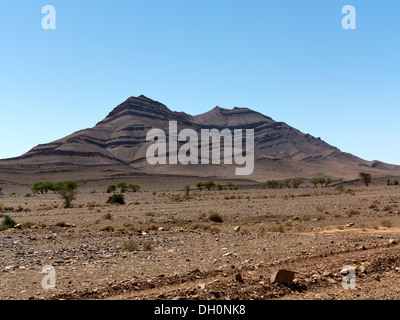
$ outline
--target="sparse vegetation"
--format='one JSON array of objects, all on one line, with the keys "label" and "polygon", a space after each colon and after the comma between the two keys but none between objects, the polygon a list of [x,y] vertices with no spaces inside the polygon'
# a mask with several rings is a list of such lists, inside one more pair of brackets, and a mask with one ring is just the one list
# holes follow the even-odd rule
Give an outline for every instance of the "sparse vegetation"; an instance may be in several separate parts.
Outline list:
[{"label": "sparse vegetation", "polygon": [[113,218],[111,213],[107,213],[105,214],[104,214],[102,218],[105,220],[112,220]]},{"label": "sparse vegetation", "polygon": [[205,185],[201,182],[200,182],[196,184],[196,186],[201,192],[202,190],[202,189],[204,186]]},{"label": "sparse vegetation", "polygon": [[380,222],[380,226],[387,228],[391,228],[392,226],[392,222],[389,220],[383,220]]},{"label": "sparse vegetation", "polygon": [[150,242],[145,242],[143,245],[143,250],[146,251],[150,251],[152,250],[152,246]]},{"label": "sparse vegetation", "polygon": [[10,228],[13,228],[17,223],[9,216],[4,214],[2,223],[0,225],[0,231],[2,231],[6,230]]},{"label": "sparse vegetation", "polygon": [[361,180],[365,183],[366,187],[367,185],[368,187],[372,180],[372,177],[370,173],[363,172],[359,172],[359,177],[363,179]]},{"label": "sparse vegetation", "polygon": [[212,187],[216,186],[215,185],[214,181],[208,181],[203,184],[207,189],[208,190],[210,191]]},{"label": "sparse vegetation", "polygon": [[39,194],[37,193],[43,194],[47,194],[49,190],[50,191],[56,192],[57,191],[59,186],[50,181],[42,181],[34,183],[31,189],[35,194]]},{"label": "sparse vegetation", "polygon": [[111,193],[116,191],[117,188],[115,184],[111,184],[113,185],[108,186],[107,191],[107,193]]},{"label": "sparse vegetation", "polygon": [[267,188],[274,189],[278,188],[279,182],[275,180],[269,180],[265,182],[262,185],[262,186]]},{"label": "sparse vegetation", "polygon": [[318,183],[319,185],[320,183],[321,187],[328,187],[328,185],[332,183],[332,179],[331,178],[317,177],[316,178],[312,178],[310,181],[310,183],[314,185],[314,187],[317,187]]},{"label": "sparse vegetation", "polygon": [[186,195],[189,195],[190,191],[190,184],[189,186],[188,184],[184,186],[185,192],[186,190]]},{"label": "sparse vegetation", "polygon": [[296,187],[296,189],[300,187],[301,183],[302,185],[304,181],[299,178],[296,178],[292,180],[292,184],[295,189]]},{"label": "sparse vegetation", "polygon": [[117,204],[124,205],[125,203],[125,199],[123,194],[114,194],[110,196],[107,201],[107,204]]},{"label": "sparse vegetation", "polygon": [[123,251],[127,251],[131,252],[138,251],[139,247],[137,243],[135,241],[131,240],[128,240],[123,242],[122,249]]},{"label": "sparse vegetation", "polygon": [[340,184],[336,186],[335,189],[340,192],[343,192],[344,191],[344,187],[343,184]]},{"label": "sparse vegetation", "polygon": [[57,184],[57,190],[61,197],[64,201],[64,208],[70,208],[71,206],[71,202],[76,199],[77,191],[77,183],[73,181],[63,181],[58,183]]},{"label": "sparse vegetation", "polygon": [[223,223],[224,220],[223,219],[221,215],[215,212],[213,212],[209,215],[208,219],[211,221],[218,223]]}]

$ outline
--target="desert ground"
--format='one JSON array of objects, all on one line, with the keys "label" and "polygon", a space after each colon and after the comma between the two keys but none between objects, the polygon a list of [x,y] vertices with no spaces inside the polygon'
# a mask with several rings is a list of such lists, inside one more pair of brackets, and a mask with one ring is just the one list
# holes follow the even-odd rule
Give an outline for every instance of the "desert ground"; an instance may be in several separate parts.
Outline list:
[{"label": "desert ground", "polygon": [[[159,183],[153,184],[145,177],[140,179],[141,191],[124,193],[126,205],[105,204],[110,194],[106,193],[107,185],[113,180],[81,184],[72,208],[65,209],[58,193],[33,194],[28,186],[30,182],[28,176],[24,183],[3,185],[3,193],[0,197],[0,214],[10,216],[19,225],[0,232],[0,299],[129,299],[133,300],[222,299],[297,299],[301,300],[330,299],[400,299],[400,186],[386,186],[384,181],[374,181],[368,188],[360,182],[316,188],[306,184],[297,189],[264,189],[246,182],[236,190],[195,190],[195,178],[159,179]],[[349,265],[356,269],[356,288],[347,290],[342,287],[342,268]],[[282,269],[295,271],[295,277],[291,285],[271,282],[271,274]],[[47,265],[53,266],[56,273],[56,288],[44,289],[42,268]],[[188,196],[182,188],[186,183],[192,186]],[[118,176],[114,182],[122,180]]]}]

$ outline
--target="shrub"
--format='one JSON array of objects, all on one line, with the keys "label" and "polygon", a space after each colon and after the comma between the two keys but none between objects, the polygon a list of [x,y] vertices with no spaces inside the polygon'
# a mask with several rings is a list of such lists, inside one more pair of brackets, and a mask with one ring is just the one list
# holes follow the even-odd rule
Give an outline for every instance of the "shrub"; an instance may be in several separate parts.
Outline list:
[{"label": "shrub", "polygon": [[224,220],[223,219],[221,215],[217,213],[214,212],[210,214],[208,218],[211,221],[218,223],[223,223]]},{"label": "shrub", "polygon": [[392,222],[389,220],[384,220],[380,222],[380,224],[382,227],[391,228],[392,226]]},{"label": "shrub", "polygon": [[338,191],[343,192],[344,191],[344,187],[343,184],[338,184],[340,185],[337,185],[335,189]]},{"label": "shrub", "polygon": [[57,185],[50,181],[44,181],[46,182],[41,181],[39,182],[34,183],[31,189],[34,193],[39,193],[44,194],[49,192],[47,191],[51,191],[55,192],[58,191],[57,186]]},{"label": "shrub", "polygon": [[64,199],[64,208],[70,208],[71,206],[71,202],[76,199],[77,189],[77,183],[73,181],[63,181],[58,183],[57,182],[56,188],[62,199]]},{"label": "shrub", "polygon": [[55,226],[62,227],[66,227],[67,225],[64,221],[60,221],[56,223]]},{"label": "shrub", "polygon": [[190,185],[185,185],[184,188],[186,192],[186,195],[189,195],[190,189]]},{"label": "shrub", "polygon": [[133,252],[134,251],[138,251],[138,247],[137,243],[132,240],[128,240],[123,242],[122,250],[125,251]]},{"label": "shrub", "polygon": [[329,187],[327,186],[332,183],[332,179],[330,178],[326,178],[325,183],[325,187]]},{"label": "shrub", "polygon": [[0,187],[0,194],[2,194],[2,187]]},{"label": "shrub", "polygon": [[204,186],[205,185],[201,182],[200,182],[196,184],[196,187],[199,188],[200,191],[202,191],[202,189]]},{"label": "shrub", "polygon": [[124,205],[125,203],[124,195],[122,194],[114,194],[108,198],[107,203],[110,204],[117,204]]},{"label": "shrub", "polygon": [[234,186],[233,182],[229,182],[231,181],[227,182],[227,184],[226,184],[229,189],[232,190]]},{"label": "shrub", "polygon": [[223,190],[223,185],[219,184],[216,185],[216,186],[219,191]]},{"label": "shrub", "polygon": [[108,185],[107,192],[107,193],[111,193],[116,191],[116,186],[117,185],[113,184],[109,186]]},{"label": "shrub", "polygon": [[367,185],[365,186],[369,186],[369,184],[372,180],[372,177],[370,173],[360,172],[359,173],[359,177],[362,178],[363,182]]},{"label": "shrub", "polygon": [[390,186],[391,184],[391,179],[387,178],[389,179],[386,179],[387,185]]},{"label": "shrub", "polygon": [[112,220],[112,215],[109,213],[108,213],[104,215],[103,216],[102,218],[106,220]]},{"label": "shrub", "polygon": [[399,186],[399,180],[397,179],[395,179],[393,183],[393,184],[397,186],[398,184]]},{"label": "shrub", "polygon": [[292,183],[293,187],[297,189],[303,182],[304,181],[299,178],[296,178],[292,180]]},{"label": "shrub", "polygon": [[130,184],[132,183],[128,184],[127,183],[127,187],[128,191],[130,191],[135,193],[139,191],[140,189],[140,185],[136,184]]},{"label": "shrub", "polygon": [[204,187],[205,187],[210,191],[213,186],[215,186],[215,185],[214,181],[208,181],[204,183]]},{"label": "shrub", "polygon": [[17,223],[10,217],[11,216],[5,215],[1,224],[0,225],[0,231],[3,231],[9,228],[13,228]]},{"label": "shrub", "polygon": [[115,187],[120,188],[120,192],[122,193],[126,192],[126,190],[128,186],[126,182],[120,182],[115,185],[117,186]]},{"label": "shrub", "polygon": [[265,182],[261,185],[264,187],[271,188],[269,189],[274,189],[278,188],[279,184],[279,182],[275,180],[269,180]]},{"label": "shrub", "polygon": [[290,188],[291,187],[290,182],[291,184],[291,179],[284,179],[282,183],[284,184],[282,185],[284,185],[288,188]]},{"label": "shrub", "polygon": [[143,245],[143,249],[146,251],[151,251],[152,249],[151,243],[147,242],[146,241]]}]

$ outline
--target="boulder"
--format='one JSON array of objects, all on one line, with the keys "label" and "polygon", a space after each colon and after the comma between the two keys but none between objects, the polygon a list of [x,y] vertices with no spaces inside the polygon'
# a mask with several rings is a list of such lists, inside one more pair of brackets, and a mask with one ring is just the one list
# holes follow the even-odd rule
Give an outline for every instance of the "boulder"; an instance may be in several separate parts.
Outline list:
[{"label": "boulder", "polygon": [[272,284],[279,283],[277,284],[282,284],[287,286],[291,286],[293,283],[294,277],[296,273],[297,272],[282,269],[277,271],[271,276],[270,280]]}]

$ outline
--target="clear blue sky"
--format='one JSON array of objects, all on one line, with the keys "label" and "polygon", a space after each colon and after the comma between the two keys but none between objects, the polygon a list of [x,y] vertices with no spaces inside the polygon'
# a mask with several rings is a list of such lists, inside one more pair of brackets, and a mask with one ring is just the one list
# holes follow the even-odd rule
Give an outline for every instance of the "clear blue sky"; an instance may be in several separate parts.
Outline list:
[{"label": "clear blue sky", "polygon": [[[248,107],[322,139],[344,151],[371,160],[400,164],[400,27],[400,1],[344,0],[133,0],[103,1],[83,0],[0,0],[0,158],[18,156],[40,143],[46,143],[63,137],[75,131],[93,126],[126,98],[142,94],[166,104],[170,109],[195,114],[203,113],[217,105],[225,108]],[[349,4],[357,9],[357,30],[345,30],[341,28],[342,7]],[[42,7],[48,3],[56,8],[56,30],[42,30]]]}]

